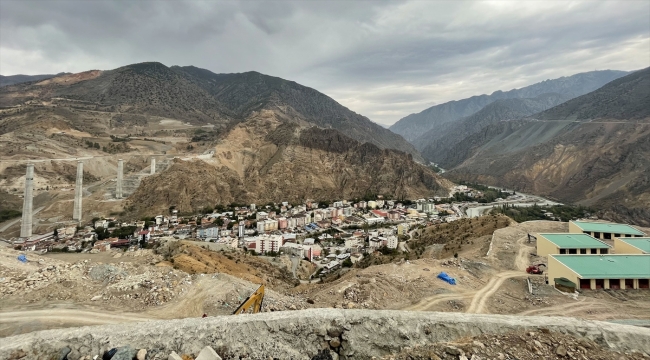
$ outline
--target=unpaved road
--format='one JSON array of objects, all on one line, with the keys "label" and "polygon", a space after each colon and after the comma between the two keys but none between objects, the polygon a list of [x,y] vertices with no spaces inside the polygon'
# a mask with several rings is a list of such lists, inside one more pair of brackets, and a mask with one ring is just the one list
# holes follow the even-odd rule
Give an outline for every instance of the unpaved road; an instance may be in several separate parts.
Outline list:
[{"label": "unpaved road", "polygon": [[485,309],[485,305],[490,297],[496,293],[505,280],[509,279],[509,278],[526,276],[528,274],[517,271],[505,271],[497,274],[491,278],[487,285],[480,290],[475,294],[469,307],[466,311],[468,313],[484,313]]}]

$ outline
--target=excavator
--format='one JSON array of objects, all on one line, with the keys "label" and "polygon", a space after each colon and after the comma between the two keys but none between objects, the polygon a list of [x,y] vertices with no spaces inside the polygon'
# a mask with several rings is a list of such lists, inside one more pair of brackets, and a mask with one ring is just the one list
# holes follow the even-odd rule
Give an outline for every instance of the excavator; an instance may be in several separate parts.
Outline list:
[{"label": "excavator", "polygon": [[537,274],[541,275],[544,271],[539,267],[544,266],[546,269],[546,265],[542,263],[543,264],[534,265],[530,265],[526,270],[527,273],[532,274]]},{"label": "excavator", "polygon": [[257,290],[250,295],[247,299],[242,302],[239,306],[233,313],[233,315],[236,315],[244,313],[250,313],[254,314],[260,312],[263,304],[264,294],[265,289],[263,284]]}]

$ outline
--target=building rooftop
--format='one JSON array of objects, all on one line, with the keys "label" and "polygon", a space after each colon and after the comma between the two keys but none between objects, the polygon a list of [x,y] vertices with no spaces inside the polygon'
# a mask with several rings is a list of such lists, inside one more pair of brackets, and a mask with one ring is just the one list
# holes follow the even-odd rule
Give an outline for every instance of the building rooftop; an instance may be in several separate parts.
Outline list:
[{"label": "building rooftop", "polygon": [[626,224],[608,223],[597,222],[577,221],[571,221],[576,225],[584,231],[595,232],[619,234],[635,235],[639,235],[643,236],[645,234],[639,230],[631,226]]},{"label": "building rooftop", "polygon": [[650,254],[650,237],[644,237],[640,238],[617,238],[620,240],[628,244],[641,250],[646,254]]},{"label": "building rooftop", "polygon": [[560,233],[540,233],[540,235],[547,239],[556,245],[560,248],[574,249],[595,248],[610,248],[610,246],[586,234]]},{"label": "building rooftop", "polygon": [[568,267],[582,278],[610,279],[639,278],[646,278],[650,277],[650,255],[628,255],[621,254],[617,255],[549,255]]}]

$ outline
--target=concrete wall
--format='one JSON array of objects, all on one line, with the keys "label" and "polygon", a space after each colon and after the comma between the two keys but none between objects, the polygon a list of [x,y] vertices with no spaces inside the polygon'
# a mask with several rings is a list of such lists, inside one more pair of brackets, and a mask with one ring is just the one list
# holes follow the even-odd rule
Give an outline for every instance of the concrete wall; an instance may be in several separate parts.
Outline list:
[{"label": "concrete wall", "polygon": [[537,234],[537,256],[547,256],[551,254],[558,254],[559,252],[558,246],[540,234]]},{"label": "concrete wall", "polygon": [[159,349],[166,352],[197,353],[207,345],[232,357],[246,354],[248,359],[264,359],[271,357],[286,359],[309,359],[326,346],[330,337],[339,336],[342,342],[341,359],[368,359],[387,355],[403,348],[455,340],[463,337],[514,332],[537,331],[541,328],[593,340],[604,346],[625,351],[649,352],[650,346],[650,329],[639,327],[564,317],[547,317],[424,312],[322,309],[255,314],[134,323],[42,331],[5,338],[0,343],[0,359],[7,359],[14,350],[22,349],[28,353],[27,358],[48,359],[66,345],[72,349],[71,359],[83,355],[98,354],[110,348],[129,344],[136,348]]},{"label": "concrete wall", "polygon": [[548,277],[549,285],[555,286],[554,279],[563,277],[575,283],[578,288],[580,287],[580,279],[577,273],[576,273],[559,261],[552,256],[548,256]]},{"label": "concrete wall", "polygon": [[618,238],[614,238],[614,246],[616,254],[645,254],[642,250],[635,247],[622,241]]},{"label": "concrete wall", "polygon": [[569,233],[583,233],[582,229],[580,228],[571,221],[569,223]]}]

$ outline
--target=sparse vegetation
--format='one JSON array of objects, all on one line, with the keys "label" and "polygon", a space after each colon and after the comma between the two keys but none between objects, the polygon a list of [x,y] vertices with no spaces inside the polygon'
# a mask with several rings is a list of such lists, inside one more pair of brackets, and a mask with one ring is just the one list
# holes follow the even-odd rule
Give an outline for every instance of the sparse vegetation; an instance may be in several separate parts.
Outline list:
[{"label": "sparse vegetation", "polygon": [[559,221],[567,222],[567,221],[590,216],[596,210],[586,207],[580,206],[564,205],[546,206],[544,207],[536,205],[529,207],[515,207],[512,205],[505,204],[490,211],[493,214],[502,214],[507,216],[518,222],[522,222],[534,220],[551,220],[551,216],[546,216],[546,213],[552,213],[552,216]]}]

